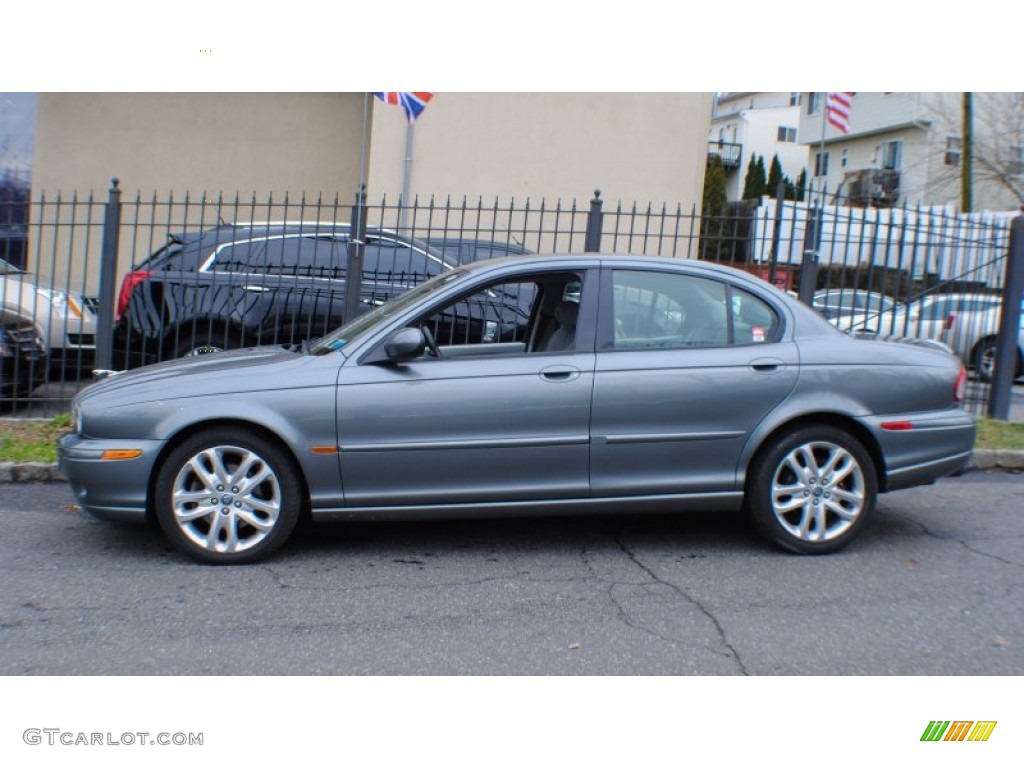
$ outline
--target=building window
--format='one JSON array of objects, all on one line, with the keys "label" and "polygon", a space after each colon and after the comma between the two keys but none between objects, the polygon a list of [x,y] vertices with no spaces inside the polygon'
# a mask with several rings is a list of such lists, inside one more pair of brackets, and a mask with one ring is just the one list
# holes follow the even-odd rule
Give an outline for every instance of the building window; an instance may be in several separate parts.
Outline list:
[{"label": "building window", "polygon": [[841,167],[845,169],[849,164],[849,149],[844,147],[841,151]]},{"label": "building window", "polygon": [[815,153],[815,168],[814,173],[815,177],[822,177],[828,175],[829,157],[829,152],[819,152]]},{"label": "building window", "polygon": [[962,142],[961,137],[957,136],[947,136],[946,141],[946,145],[944,157],[944,165],[949,166],[959,166],[961,162]]},{"label": "building window", "polygon": [[809,92],[808,95],[807,110],[807,114],[810,115],[818,114],[821,110],[822,93],[818,92]]},{"label": "building window", "polygon": [[799,92],[790,92],[789,105],[791,106],[799,106],[801,100]]},{"label": "building window", "polygon": [[902,140],[893,140],[882,144],[881,149],[881,168],[889,170],[894,170],[899,169],[901,164],[902,144]]},{"label": "building window", "polygon": [[777,141],[784,143],[796,143],[797,129],[793,127],[782,126],[778,126],[777,133]]}]

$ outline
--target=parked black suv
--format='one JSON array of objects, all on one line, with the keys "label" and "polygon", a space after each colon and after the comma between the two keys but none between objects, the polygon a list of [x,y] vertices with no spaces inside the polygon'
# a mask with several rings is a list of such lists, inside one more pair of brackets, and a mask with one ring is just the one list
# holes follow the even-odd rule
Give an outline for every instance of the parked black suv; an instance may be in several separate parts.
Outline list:
[{"label": "parked black suv", "polygon": [[[168,242],[124,277],[119,296],[115,337],[115,362],[122,368],[188,355],[253,345],[293,345],[325,334],[342,323],[350,233],[349,224],[292,222],[224,224],[215,228],[171,236]],[[421,242],[384,230],[370,228],[366,234],[363,266],[362,303],[368,307],[378,304],[455,265],[441,253]]]}]

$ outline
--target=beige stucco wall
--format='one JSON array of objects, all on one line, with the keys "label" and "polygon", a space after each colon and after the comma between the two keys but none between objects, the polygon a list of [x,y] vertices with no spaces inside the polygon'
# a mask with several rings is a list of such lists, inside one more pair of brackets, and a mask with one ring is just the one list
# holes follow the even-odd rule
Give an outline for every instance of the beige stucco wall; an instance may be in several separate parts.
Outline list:
[{"label": "beige stucco wall", "polygon": [[[415,123],[410,195],[429,195],[509,200],[580,201],[584,206],[598,187],[607,202],[640,202],[700,204],[712,102],[711,93],[438,93]],[[377,103],[375,110],[369,186],[371,198],[385,193],[390,197],[401,194],[405,148],[406,123],[402,109]]]},{"label": "beige stucco wall", "polygon": [[271,192],[339,193],[350,201],[358,177],[359,141],[362,128],[363,94],[345,93],[42,93],[39,97],[32,190],[37,198],[40,192],[106,190],[112,175],[121,178],[121,187],[129,195],[140,189],[143,196],[209,192],[265,198]]},{"label": "beige stucco wall", "polygon": [[[360,93],[43,93],[39,96],[32,197],[85,199],[94,191],[98,203],[90,210],[48,207],[31,247],[30,263],[40,274],[67,274],[86,291],[96,291],[102,211],[111,177],[119,177],[125,205],[119,257],[119,276],[165,241],[167,232],[232,220],[318,219],[347,221],[360,173],[360,149],[366,124],[369,203],[396,200],[402,188],[407,126],[403,111]],[[681,207],[686,215],[700,202],[712,99],[710,93],[438,93],[416,124],[411,188],[414,196],[492,201],[571,206],[574,201],[585,212],[595,189],[600,189],[609,211],[618,203]],[[543,236],[530,243],[531,250],[581,250],[584,219],[582,213],[571,225],[577,233],[570,242]],[[74,244],[60,239],[69,228],[46,226],[48,220],[90,219],[88,229],[77,228]],[[322,194],[340,207],[321,211],[308,204]],[[666,229],[687,237],[690,222],[668,222]],[[522,227],[555,227],[554,219],[525,222]],[[290,194],[288,209],[279,207],[286,193]],[[616,240],[615,248],[639,249]],[[163,204],[174,194],[174,210]],[[231,205],[237,192],[243,206]],[[264,205],[273,193],[274,208]],[[304,193],[308,206],[297,207]],[[189,208],[180,205],[188,192]],[[256,209],[244,207],[255,198]]]}]

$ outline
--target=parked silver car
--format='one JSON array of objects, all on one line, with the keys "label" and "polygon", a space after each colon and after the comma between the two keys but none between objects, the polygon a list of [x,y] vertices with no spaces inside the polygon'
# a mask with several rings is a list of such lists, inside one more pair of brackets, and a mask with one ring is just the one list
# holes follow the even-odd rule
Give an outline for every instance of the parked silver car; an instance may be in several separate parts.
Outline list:
[{"label": "parked silver car", "polygon": [[[928,295],[907,304],[894,307],[887,310],[854,317],[838,324],[841,329],[889,336],[930,339],[942,342],[955,352],[965,363],[974,368],[981,379],[987,381],[991,379],[994,368],[996,343],[1000,324],[1002,297],[995,294],[953,293]],[[1024,372],[1024,324],[1018,338],[1015,378]]]},{"label": "parked silver car", "polygon": [[49,350],[51,364],[75,368],[88,366],[94,361],[97,319],[95,303],[78,294],[53,285],[47,285],[32,274],[21,270],[0,258],[0,305],[17,307],[21,313],[30,317],[41,329]]},{"label": "parked silver car", "polygon": [[887,295],[867,290],[850,288],[832,288],[815,292],[812,299],[812,307],[820,312],[835,325],[842,323],[851,324],[870,314],[877,314],[894,308],[897,302]]},{"label": "parked silver car", "polygon": [[847,337],[804,306],[753,276],[714,264],[662,258],[585,255],[487,260],[445,272],[296,352],[260,347],[177,360],[116,375],[86,388],[72,403],[74,429],[59,444],[60,464],[80,505],[103,519],[141,520],[153,515],[176,547],[202,562],[239,563],[261,559],[285,542],[304,509],[317,521],[589,512],[748,509],[757,527],[771,540],[793,552],[826,553],[846,545],[868,522],[878,493],[921,484],[960,470],[969,459],[975,433],[974,420],[961,407],[966,371],[947,351]]}]

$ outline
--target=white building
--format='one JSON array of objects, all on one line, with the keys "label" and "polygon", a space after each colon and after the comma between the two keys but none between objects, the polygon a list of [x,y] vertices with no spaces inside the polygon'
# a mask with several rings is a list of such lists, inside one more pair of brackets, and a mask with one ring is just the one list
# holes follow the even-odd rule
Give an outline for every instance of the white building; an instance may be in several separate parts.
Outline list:
[{"label": "white building", "polygon": [[720,94],[716,99],[709,136],[709,154],[721,156],[727,172],[726,194],[729,201],[741,200],[747,168],[751,157],[755,155],[763,156],[766,172],[770,169],[773,157],[777,155],[784,174],[794,182],[807,167],[808,149],[799,139],[800,103],[800,92],[732,92]]},{"label": "white building", "polygon": [[[960,208],[961,118],[962,93],[862,92],[853,94],[848,134],[826,122],[826,93],[802,93],[799,123],[799,140],[810,148],[810,172],[814,189],[824,188],[855,205],[893,206],[946,205]],[[1017,189],[1024,189],[1022,146],[1024,142],[1020,94],[974,94],[975,112],[974,119],[973,210],[1012,210],[1021,205],[1022,199],[1010,190],[1016,175]]]}]

